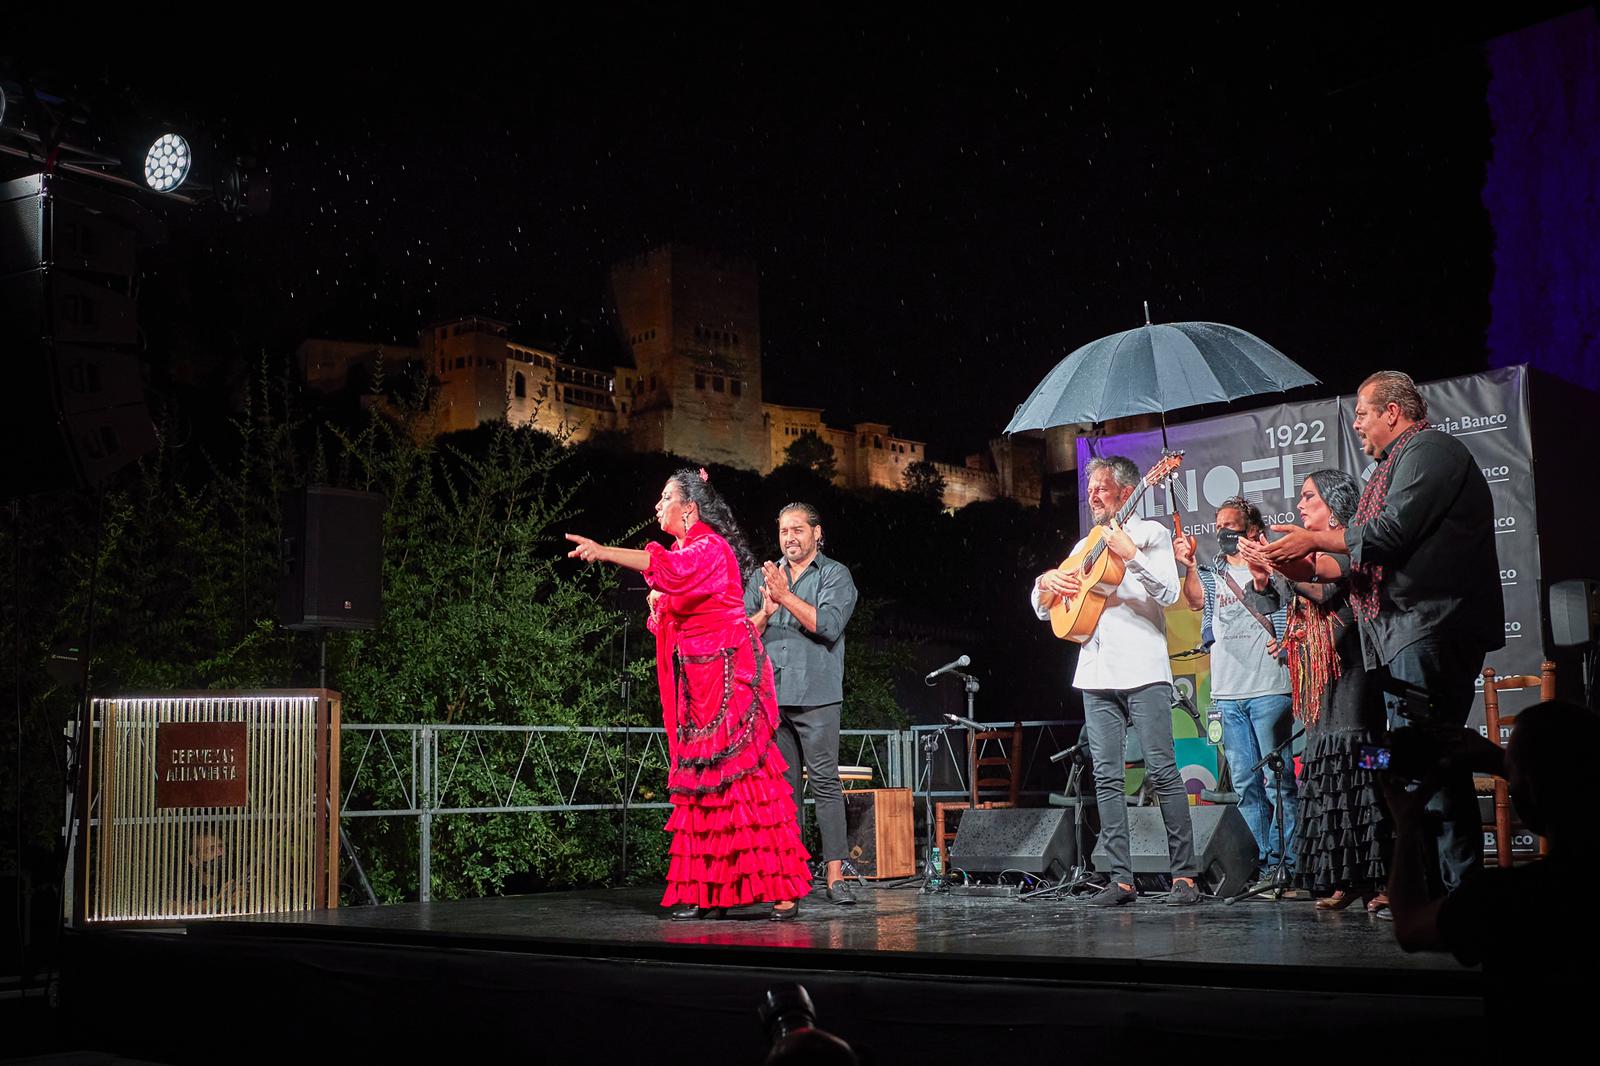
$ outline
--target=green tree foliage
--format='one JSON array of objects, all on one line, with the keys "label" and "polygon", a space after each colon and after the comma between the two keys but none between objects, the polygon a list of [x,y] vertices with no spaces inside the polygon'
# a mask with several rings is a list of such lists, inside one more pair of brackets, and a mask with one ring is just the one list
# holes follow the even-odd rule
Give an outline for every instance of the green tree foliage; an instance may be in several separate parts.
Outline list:
[{"label": "green tree foliage", "polygon": [[907,492],[942,502],[946,486],[945,478],[932,461],[921,459],[907,464],[902,473],[902,484]]},{"label": "green tree foliage", "polygon": [[[623,618],[613,601],[614,573],[567,562],[559,528],[583,479],[568,447],[544,434],[501,424],[436,445],[383,415],[370,412],[352,429],[315,425],[295,414],[264,373],[247,409],[234,422],[233,455],[225,462],[204,456],[183,470],[171,441],[93,509],[66,495],[32,508],[7,526],[8,550],[54,542],[64,549],[61,565],[21,567],[31,608],[20,620],[27,663],[42,663],[53,644],[82,637],[93,578],[96,635],[92,687],[97,692],[303,687],[316,683],[317,641],[277,627],[279,491],[309,481],[379,492],[386,496],[383,623],[372,632],[330,634],[327,682],[342,692],[344,721],[516,725],[621,725],[619,663],[612,658]],[[618,823],[611,815],[441,816],[435,826],[433,892],[444,897],[497,892],[515,880],[522,886],[603,883],[616,860]],[[441,759],[456,758],[445,806],[558,805],[588,752],[566,734],[551,734],[533,762],[477,744],[470,760],[441,737]],[[386,899],[415,894],[418,862],[416,819],[352,821],[374,885]],[[35,750],[72,714],[73,693],[38,669],[23,679],[37,715],[55,726],[20,740]],[[616,801],[622,778],[638,770],[642,786],[660,788],[663,760],[638,750],[631,768],[611,757],[587,771],[596,802]],[[62,774],[58,769],[30,787],[32,837],[45,848],[61,817]],[[635,829],[633,868],[654,877],[661,860],[660,812],[651,811],[655,833]],[[369,806],[409,807],[402,780],[373,774]],[[660,721],[651,701],[636,698],[625,720],[641,726]],[[629,670],[636,687],[651,676],[647,641]],[[16,640],[18,614],[7,614],[7,641]]]},{"label": "green tree foliage", "polygon": [[[307,482],[375,491],[386,497],[383,552],[384,612],[377,630],[328,635],[328,686],[341,692],[346,723],[405,723],[438,727],[437,805],[449,808],[616,803],[626,780],[639,782],[631,802],[661,801],[665,772],[659,734],[632,734],[628,752],[570,731],[465,733],[458,726],[659,726],[653,642],[643,628],[644,604],[636,575],[567,561],[563,531],[634,545],[661,535],[646,524],[665,477],[686,460],[563,441],[501,424],[434,440],[406,425],[417,390],[384,387],[388,403],[320,416],[297,407],[292,389],[262,366],[240,412],[200,444],[172,418],[160,452],[125,474],[98,502],[69,494],[16,503],[3,525],[6,648],[20,648],[18,682],[26,710],[21,735],[8,731],[3,759],[22,757],[26,849],[42,855],[59,839],[64,783],[60,728],[72,716],[74,686],[45,670],[52,649],[83,641],[93,584],[95,642],[94,692],[313,687],[319,670],[317,637],[284,631],[277,623],[281,492]],[[1028,706],[1030,716],[1049,716],[1059,695],[1048,664],[1064,658],[1020,602],[1032,573],[1057,559],[1071,538],[1056,516],[1004,502],[944,514],[936,496],[895,491],[847,492],[833,484],[825,464],[790,463],[765,476],[713,465],[710,478],[734,507],[759,558],[774,559],[778,508],[800,499],[821,510],[828,552],[850,566],[863,596],[847,642],[846,726],[899,728],[921,690],[915,645],[930,629],[967,628],[985,665],[985,697],[991,707]],[[616,881],[622,824],[614,811],[437,815],[432,824],[432,894],[444,898]],[[420,822],[395,816],[347,821],[378,894],[386,900],[416,897]],[[367,810],[411,807],[409,735],[387,753],[353,732],[345,742],[343,774]],[[628,820],[629,880],[653,883],[664,869],[664,811],[646,808]],[[631,681],[631,700],[619,695],[624,672]],[[0,798],[10,825],[12,792]]]},{"label": "green tree foliage", "polygon": [[[373,632],[352,634],[344,640],[337,670],[349,721],[480,725],[598,726],[624,724],[614,652],[623,620],[613,603],[617,574],[608,568],[581,568],[566,560],[562,531],[581,477],[571,449],[541,432],[494,423],[433,449],[376,420],[361,436],[338,438],[368,488],[383,491],[390,501],[385,525],[383,625]],[[517,886],[594,884],[608,879],[618,851],[614,818],[556,811],[537,815],[452,815],[436,820],[432,846],[435,897],[481,895]],[[618,802],[627,768],[585,757],[593,734],[440,734],[440,807],[554,806],[568,803],[581,764],[595,802]],[[400,847],[380,851],[396,869],[416,863],[408,832]],[[659,719],[641,699],[632,704],[626,724],[647,725]],[[648,660],[638,656],[629,666],[636,686],[650,677]],[[643,782],[659,787],[665,771],[658,758]]]},{"label": "green tree foliage", "polygon": [[832,481],[837,477],[836,456],[835,449],[812,430],[803,430],[785,450],[784,465],[797,467],[814,472],[827,481]]}]

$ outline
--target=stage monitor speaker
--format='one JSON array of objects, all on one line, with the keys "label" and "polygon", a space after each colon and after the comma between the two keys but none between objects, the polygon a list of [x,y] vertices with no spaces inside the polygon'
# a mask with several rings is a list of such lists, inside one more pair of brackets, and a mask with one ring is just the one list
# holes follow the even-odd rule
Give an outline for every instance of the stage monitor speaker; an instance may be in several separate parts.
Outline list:
[{"label": "stage monitor speaker", "polygon": [[916,872],[914,816],[911,790],[906,788],[854,789],[844,791],[848,859],[860,875],[868,879],[908,877]]},{"label": "stage monitor speaker", "polygon": [[1586,646],[1595,641],[1597,629],[1600,629],[1600,583],[1593,579],[1573,579],[1552,583],[1549,588],[1548,598],[1552,639],[1555,647]]},{"label": "stage monitor speaker", "polygon": [[282,577],[278,620],[289,629],[376,629],[381,607],[383,495],[314,486],[282,494],[281,501],[283,527],[281,546]]},{"label": "stage monitor speaker", "polygon": [[[1197,883],[1203,891],[1224,897],[1234,895],[1249,885],[1257,870],[1258,847],[1247,824],[1235,805],[1201,805],[1190,807],[1196,862],[1198,870]],[[1166,832],[1159,807],[1129,806],[1128,811],[1132,865],[1134,874],[1171,874]],[[1103,844],[1097,843],[1092,854],[1095,870],[1108,871],[1109,859]]]},{"label": "stage monitor speaker", "polygon": [[1017,871],[1038,876],[1061,878],[1071,869],[1074,861],[1074,836],[1072,810],[1060,807],[1040,808],[974,808],[963,811],[950,851],[949,866],[972,875],[997,875],[1007,871]]}]

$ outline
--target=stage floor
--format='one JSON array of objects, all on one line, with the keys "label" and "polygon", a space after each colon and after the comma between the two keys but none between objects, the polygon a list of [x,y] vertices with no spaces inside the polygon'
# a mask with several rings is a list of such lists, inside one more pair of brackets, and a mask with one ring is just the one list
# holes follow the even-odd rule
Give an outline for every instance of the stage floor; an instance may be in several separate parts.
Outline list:
[{"label": "stage floor", "polygon": [[[918,894],[914,889],[865,887],[853,908],[808,899],[797,921],[771,922],[763,910],[725,920],[672,922],[658,905],[659,888],[600,890],[194,922],[179,926],[98,927],[70,933],[62,999],[85,1045],[165,1062],[202,1062],[237,1030],[238,1010],[186,1013],[183,1027],[150,1025],[171,1010],[175,988],[280,1021],[252,1029],[247,1059],[280,1062],[313,1046],[321,1055],[459,1056],[467,1045],[508,1046],[538,1061],[760,1062],[767,1046],[755,1012],[766,990],[790,981],[805,985],[817,1007],[819,1024],[849,1041],[868,1063],[925,1063],[930,1056],[990,1061],[1040,1053],[1187,1055],[1227,1046],[1230,1056],[1309,1046],[1341,1046],[1356,1032],[1365,1046],[1396,1048],[1424,1038],[1431,1049],[1462,1055],[1479,1046],[1483,1014],[1482,977],[1441,956],[1407,956],[1395,945],[1392,926],[1357,909],[1318,913],[1308,899],[1168,907],[1154,897],[1108,912],[1076,902]],[[106,975],[138,975],[106,997]]]},{"label": "stage floor", "polygon": [[868,886],[856,889],[857,905],[836,907],[818,893],[802,902],[802,914],[794,922],[771,922],[764,907],[719,920],[669,921],[655,889],[602,890],[434,903],[345,908],[292,916],[265,916],[192,925],[191,931],[291,935],[396,944],[444,943],[547,952],[565,947],[651,955],[702,948],[736,957],[747,952],[797,951],[796,965],[827,966],[827,955],[843,953],[853,968],[878,955],[874,968],[999,971],[1032,974],[1044,968],[1059,976],[1062,967],[1170,967],[1187,971],[1228,968],[1222,983],[1238,983],[1249,969],[1275,970],[1270,979],[1282,983],[1285,970],[1302,971],[1296,984],[1362,971],[1367,981],[1414,987],[1418,978],[1452,992],[1475,992],[1479,976],[1441,955],[1407,955],[1395,942],[1391,923],[1367,914],[1358,904],[1339,912],[1318,912],[1309,899],[1249,900],[1228,906],[1214,899],[1189,908],[1169,907],[1153,896],[1107,912],[1073,900],[1019,900]]}]

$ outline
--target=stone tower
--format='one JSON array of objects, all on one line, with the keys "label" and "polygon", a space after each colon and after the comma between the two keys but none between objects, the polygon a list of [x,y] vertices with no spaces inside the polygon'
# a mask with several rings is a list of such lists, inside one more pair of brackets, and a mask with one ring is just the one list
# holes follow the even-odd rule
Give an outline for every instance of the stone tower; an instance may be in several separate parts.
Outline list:
[{"label": "stone tower", "polygon": [[622,346],[631,353],[638,373],[629,425],[635,449],[673,452],[702,462],[713,462],[760,471],[770,466],[768,437],[763,418],[758,274],[754,263],[677,244],[663,245],[613,266],[610,278],[610,297]]}]

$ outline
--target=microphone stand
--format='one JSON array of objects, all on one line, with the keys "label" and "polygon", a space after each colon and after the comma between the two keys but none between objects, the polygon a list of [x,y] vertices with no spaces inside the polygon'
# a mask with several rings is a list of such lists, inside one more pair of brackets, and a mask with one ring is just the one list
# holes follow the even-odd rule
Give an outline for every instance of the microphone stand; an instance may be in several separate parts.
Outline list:
[{"label": "microphone stand", "polygon": [[1027,892],[1017,897],[1020,902],[1046,897],[1059,900],[1064,893],[1070,897],[1071,893],[1089,883],[1089,865],[1084,846],[1083,799],[1081,787],[1081,776],[1086,758],[1086,739],[1081,728],[1078,742],[1064,752],[1052,757],[1053,761],[1071,752],[1072,763],[1064,794],[1072,796],[1074,812],[1074,863],[1067,876],[1061,883]]},{"label": "microphone stand", "polygon": [[966,697],[966,713],[964,721],[953,721],[953,724],[962,726],[968,730],[967,778],[972,807],[978,806],[978,794],[976,781],[977,765],[977,752],[971,736],[984,727],[975,718],[975,695],[979,690],[979,681],[973,676],[952,669],[947,672],[963,680]]},{"label": "microphone stand", "polygon": [[919,781],[924,797],[924,813],[926,829],[926,847],[924,864],[919,892],[930,894],[941,890],[933,865],[936,845],[935,836],[935,823],[931,791],[933,760],[945,735],[953,726],[946,725],[926,733],[922,738],[923,766]]},{"label": "microphone stand", "polygon": [[629,671],[629,633],[631,621],[624,603],[625,594],[642,591],[648,593],[648,586],[630,586],[620,582],[616,592],[616,600],[622,619],[620,666],[618,676],[623,728],[623,739],[621,797],[620,850],[616,880],[625,884],[629,873],[628,847],[631,798],[635,782],[628,777],[632,764],[631,740],[633,733],[631,718],[631,679]]},{"label": "microphone stand", "polygon": [[[1248,774],[1255,778],[1265,766],[1274,772],[1274,788],[1276,804],[1276,824],[1278,856],[1270,877],[1253,887],[1227,898],[1224,902],[1230,905],[1242,900],[1271,893],[1273,901],[1280,901],[1292,885],[1287,865],[1288,858],[1285,845],[1283,778],[1287,765],[1283,751],[1306,732],[1303,728],[1297,731],[1291,729],[1291,735],[1271,750],[1249,769]],[[1236,789],[1239,783],[1233,782]]]}]

